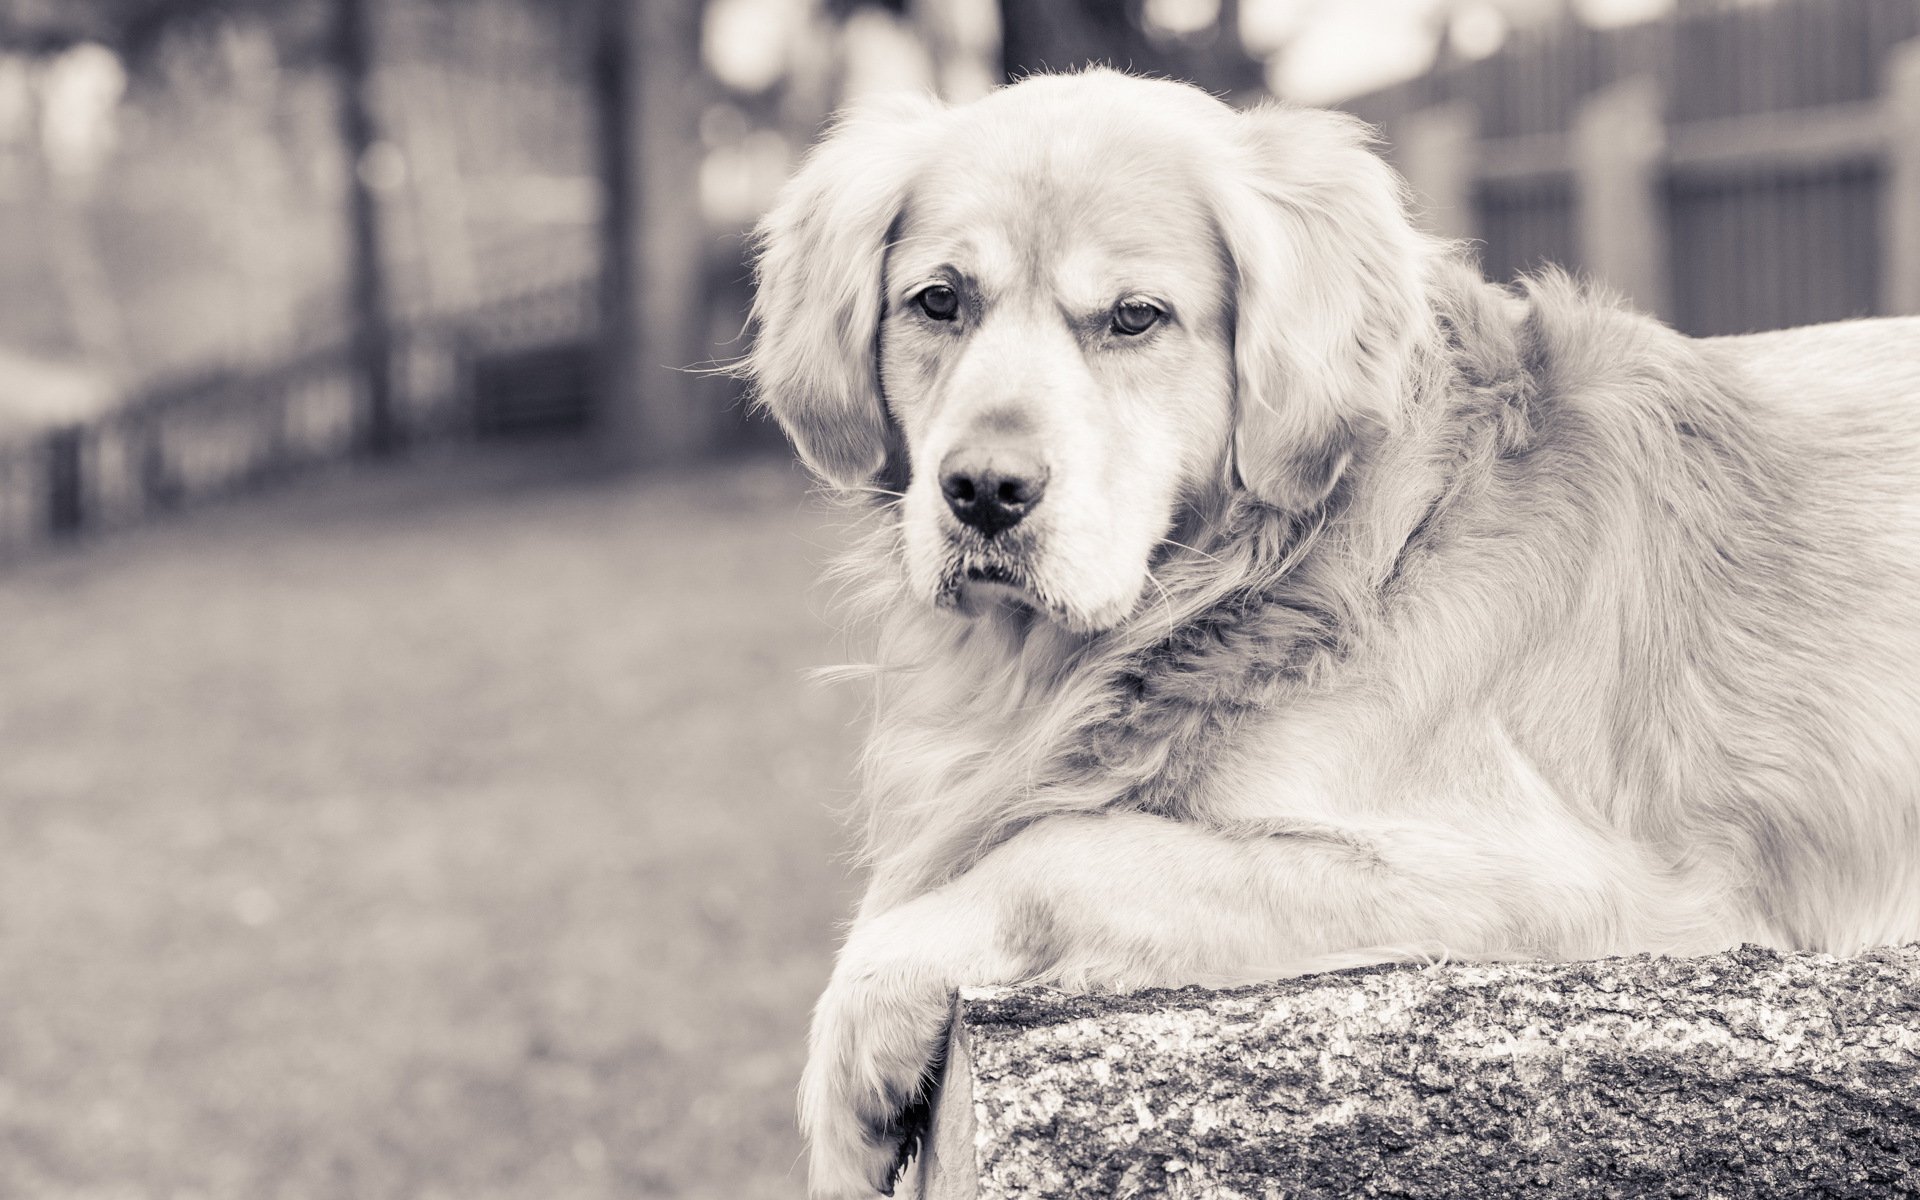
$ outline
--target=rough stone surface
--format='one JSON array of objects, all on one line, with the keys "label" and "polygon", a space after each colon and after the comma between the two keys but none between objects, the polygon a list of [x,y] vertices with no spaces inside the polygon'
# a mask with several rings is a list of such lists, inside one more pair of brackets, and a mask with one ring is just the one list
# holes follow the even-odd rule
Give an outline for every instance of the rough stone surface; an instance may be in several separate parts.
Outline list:
[{"label": "rough stone surface", "polygon": [[1697,959],[1638,957],[1579,963],[1368,968],[1229,991],[1181,990],[1118,996],[1070,996],[1032,988],[966,991],[959,1000],[950,1069],[916,1185],[925,1197],[1516,1197],[1920,1196],[1920,947],[1878,950],[1850,959],[1747,948]]}]

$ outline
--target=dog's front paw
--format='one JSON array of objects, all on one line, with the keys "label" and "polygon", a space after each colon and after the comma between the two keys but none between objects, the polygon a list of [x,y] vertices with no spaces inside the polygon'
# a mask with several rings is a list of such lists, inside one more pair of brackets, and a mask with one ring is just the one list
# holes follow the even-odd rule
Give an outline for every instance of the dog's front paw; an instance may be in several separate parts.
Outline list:
[{"label": "dog's front paw", "polygon": [[832,981],[816,1008],[800,1099],[802,1129],[810,1145],[810,1191],[821,1200],[889,1195],[924,1122],[924,1105],[950,1014],[950,981],[931,964],[886,944],[887,938],[856,932],[843,951]]}]

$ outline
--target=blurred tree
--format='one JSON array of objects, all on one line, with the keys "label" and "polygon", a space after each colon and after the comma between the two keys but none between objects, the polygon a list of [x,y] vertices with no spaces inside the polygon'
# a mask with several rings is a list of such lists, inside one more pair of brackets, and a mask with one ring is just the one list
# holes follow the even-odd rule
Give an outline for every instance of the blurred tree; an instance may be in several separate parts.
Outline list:
[{"label": "blurred tree", "polygon": [[637,403],[639,351],[633,334],[640,326],[638,207],[635,182],[634,117],[636,23],[628,0],[593,0],[595,21],[591,45],[590,79],[595,121],[596,154],[601,187],[599,304],[601,325],[595,367],[597,396],[603,420]]},{"label": "blurred tree", "polygon": [[710,93],[700,69],[702,0],[596,0],[597,32],[592,71],[602,183],[602,325],[599,365],[601,415],[612,453],[628,464],[673,462],[708,448],[717,432],[715,416],[703,402],[712,392],[686,370],[711,357],[706,338],[706,258],[709,244],[699,200],[700,146],[697,130]]},{"label": "blurred tree", "polygon": [[403,434],[394,408],[391,315],[382,249],[379,204],[369,177],[379,141],[372,98],[373,39],[368,0],[332,0],[334,21],[329,58],[338,89],[341,139],[347,165],[347,213],[349,228],[349,313],[351,324],[351,348],[366,395],[365,422],[360,432],[363,448],[378,457],[399,450]]},{"label": "blurred tree", "polygon": [[1248,53],[1240,37],[1239,0],[1193,0],[1169,7],[1182,19],[1163,25],[1150,18],[1158,6],[1146,0],[998,0],[1002,34],[1002,70],[1009,80],[1034,71],[1071,69],[1089,62],[1103,62],[1135,72],[1183,78],[1232,97],[1247,97],[1265,90],[1264,62]]},{"label": "blurred tree", "polygon": [[114,71],[121,62],[142,60],[168,26],[205,19],[224,10],[228,0],[0,0],[0,50],[37,60],[28,93],[30,139],[24,192],[57,308],[63,311],[67,353],[76,352],[92,367],[115,374],[127,367],[118,298],[110,285],[84,204],[86,183],[54,161],[59,147],[50,144],[48,119],[56,105],[52,95],[73,64],[86,58],[85,47],[111,46]]},{"label": "blurred tree", "polygon": [[126,82],[117,57],[97,46],[75,46],[44,55],[34,69],[20,76],[14,95],[24,110],[15,118],[26,150],[16,159],[24,169],[14,173],[14,197],[34,233],[28,270],[52,284],[45,297],[46,329],[58,329],[63,338],[62,353],[76,353],[89,367],[111,376],[126,366],[126,346],[119,298],[111,285],[84,205],[96,187],[110,137],[110,115]]},{"label": "blurred tree", "polygon": [[110,46],[137,69],[169,33],[241,17],[272,22],[291,44],[298,43],[310,51],[319,50],[326,0],[0,0],[0,47],[30,54],[54,53],[84,41]]},{"label": "blurred tree", "polygon": [[368,400],[362,438],[366,450],[383,455],[400,445],[400,427],[393,407],[390,315],[381,242],[378,199],[368,179],[371,156],[381,141],[371,93],[374,54],[371,0],[0,0],[0,47],[44,56],[83,42],[98,42],[114,49],[137,70],[170,32],[243,18],[272,23],[298,58],[313,54],[329,68],[338,88],[339,128],[347,170],[345,204],[350,246],[347,301],[353,352]]}]

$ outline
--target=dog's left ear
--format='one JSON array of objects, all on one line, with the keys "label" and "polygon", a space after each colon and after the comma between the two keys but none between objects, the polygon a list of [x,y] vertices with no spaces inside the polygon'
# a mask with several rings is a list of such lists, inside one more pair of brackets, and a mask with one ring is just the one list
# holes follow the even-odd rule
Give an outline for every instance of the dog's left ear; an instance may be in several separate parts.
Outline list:
[{"label": "dog's left ear", "polygon": [[883,269],[888,233],[900,214],[925,142],[925,128],[943,108],[931,98],[894,95],[844,113],[786,186],[757,230],[756,292],[751,319],[757,331],[745,366],[761,404],[770,410],[795,444],[805,462],[829,483],[848,490],[866,483],[887,464],[889,430],[877,379],[876,340],[883,309]]},{"label": "dog's left ear", "polygon": [[1424,288],[1430,242],[1414,229],[1406,213],[1403,182],[1375,152],[1371,127],[1344,114],[1274,104],[1232,117],[1235,163],[1221,186],[1220,223],[1237,286],[1235,350],[1237,380],[1234,461],[1243,485],[1268,504],[1292,511],[1310,510],[1324,501],[1367,438],[1396,424],[1413,368],[1414,348],[1434,327]]}]

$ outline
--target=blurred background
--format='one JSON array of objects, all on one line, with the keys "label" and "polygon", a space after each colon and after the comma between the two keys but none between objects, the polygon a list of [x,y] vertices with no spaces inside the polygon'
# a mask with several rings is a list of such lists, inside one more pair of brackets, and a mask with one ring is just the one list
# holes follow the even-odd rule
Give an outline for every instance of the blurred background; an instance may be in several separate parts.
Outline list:
[{"label": "blurred background", "polygon": [[844,536],[730,381],[698,369],[738,357],[750,290],[744,236],[832,109],[861,93],[912,87],[962,102],[1019,73],[1095,60],[1194,80],[1241,103],[1269,95],[1347,107],[1381,126],[1431,228],[1472,242],[1495,280],[1553,261],[1602,280],[1689,333],[1725,333],[1920,308],[1920,0],[0,0],[0,1196],[117,1198],[796,1197],[803,1191],[790,1110],[806,1019],[856,882],[832,808],[847,799],[858,698],[802,677],[849,654],[814,578]]}]

